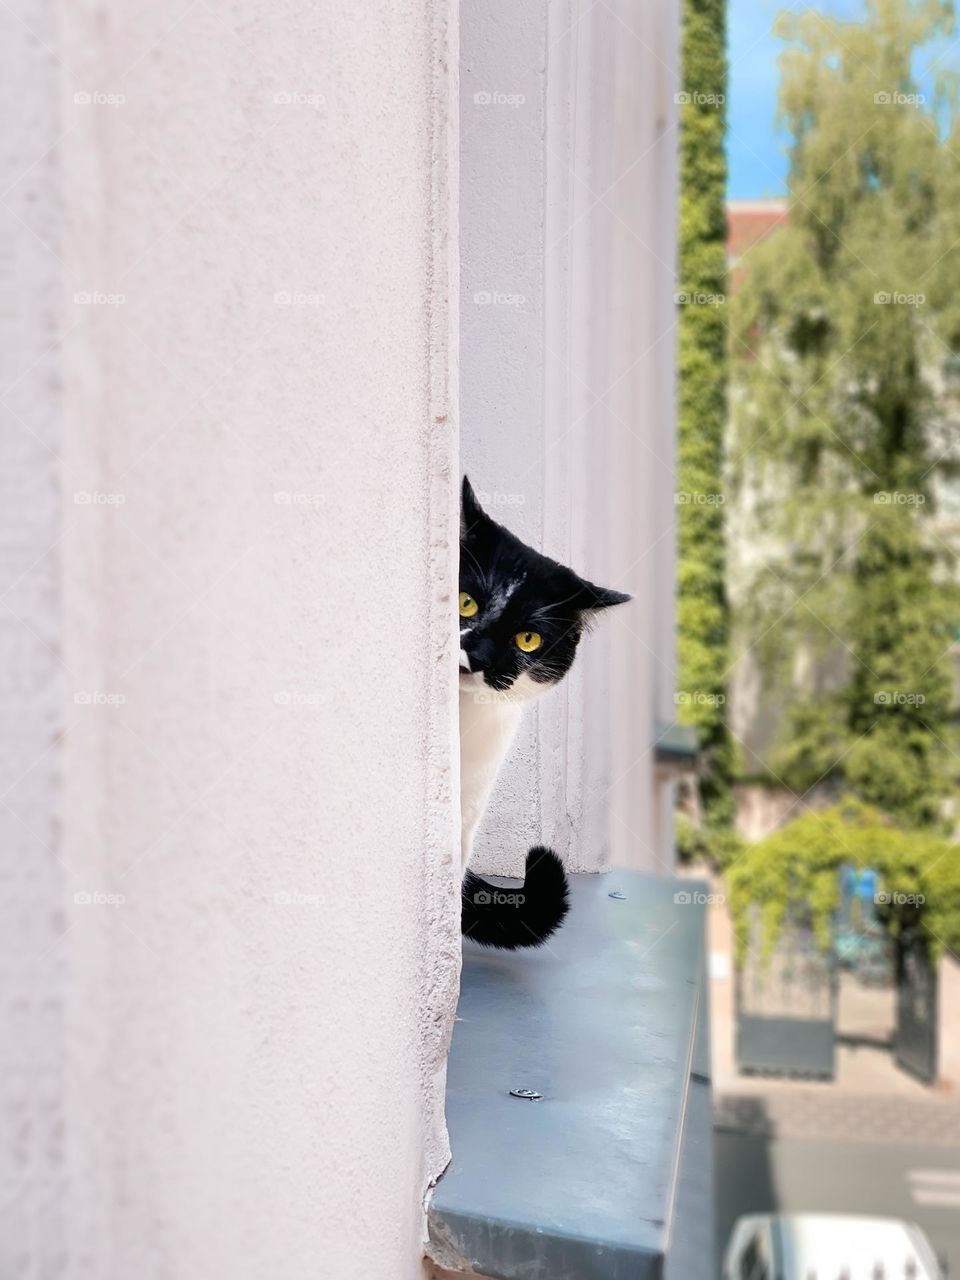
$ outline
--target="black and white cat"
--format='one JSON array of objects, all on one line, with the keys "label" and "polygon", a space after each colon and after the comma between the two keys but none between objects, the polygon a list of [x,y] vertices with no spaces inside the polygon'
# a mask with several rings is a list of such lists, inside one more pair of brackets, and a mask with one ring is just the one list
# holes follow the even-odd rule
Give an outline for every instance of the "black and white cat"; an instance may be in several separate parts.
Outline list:
[{"label": "black and white cat", "polygon": [[466,477],[462,489],[460,548],[460,680],[462,933],[485,945],[509,949],[540,945],[559,927],[568,911],[568,890],[562,864],[554,852],[539,845],[528,852],[523,890],[509,896],[467,870],[474,837],[500,767],[513,740],[525,705],[558,683],[572,666],[582,633],[596,612],[630,600],[627,594],[595,586],[570,569],[531,549],[483,511]]}]

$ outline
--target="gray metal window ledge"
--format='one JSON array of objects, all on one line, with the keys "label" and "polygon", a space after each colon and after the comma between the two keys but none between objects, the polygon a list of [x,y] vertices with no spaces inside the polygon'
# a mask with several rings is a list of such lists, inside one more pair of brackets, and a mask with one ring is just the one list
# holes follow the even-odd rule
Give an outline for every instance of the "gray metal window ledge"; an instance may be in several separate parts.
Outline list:
[{"label": "gray metal window ledge", "polygon": [[661,722],[657,722],[655,733],[655,759],[658,764],[671,764],[690,767],[696,764],[699,749],[696,727],[677,723],[668,724]]},{"label": "gray metal window ledge", "polygon": [[461,997],[448,1068],[447,1115],[454,1160],[433,1192],[428,1217],[430,1258],[447,1272],[513,1280],[713,1280],[712,1140],[704,926],[706,886],[694,881],[616,871],[572,876],[572,910],[562,930],[541,951],[491,954],[465,943]]}]

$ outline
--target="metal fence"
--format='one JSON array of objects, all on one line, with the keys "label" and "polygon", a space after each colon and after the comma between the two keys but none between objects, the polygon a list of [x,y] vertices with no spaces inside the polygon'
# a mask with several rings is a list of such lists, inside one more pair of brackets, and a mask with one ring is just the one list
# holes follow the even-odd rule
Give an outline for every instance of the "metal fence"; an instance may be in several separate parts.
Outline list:
[{"label": "metal fence", "polygon": [[809,919],[797,912],[784,926],[770,955],[762,955],[760,922],[757,913],[750,919],[748,948],[743,963],[738,966],[735,980],[736,1059],[739,1072],[746,1073],[800,1076],[832,1079],[835,1073],[835,1043],[838,985],[837,965],[833,948],[824,953],[814,938]]}]

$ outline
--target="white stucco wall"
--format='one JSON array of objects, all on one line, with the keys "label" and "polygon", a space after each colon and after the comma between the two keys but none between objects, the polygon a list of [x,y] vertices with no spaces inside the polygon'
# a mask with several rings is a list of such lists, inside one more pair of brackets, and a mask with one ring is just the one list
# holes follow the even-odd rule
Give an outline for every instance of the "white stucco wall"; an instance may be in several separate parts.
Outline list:
[{"label": "white stucco wall", "polygon": [[939,1052],[939,1078],[942,1087],[955,1091],[960,1085],[960,962],[951,952],[945,952],[939,962],[939,1014],[938,1018]]},{"label": "white stucco wall", "polygon": [[665,871],[672,861],[672,781],[654,768],[656,725],[674,720],[673,673],[675,230],[679,11],[674,0],[643,6],[555,0],[520,7],[502,0],[467,0],[461,12],[463,464],[494,516],[539,547],[601,583],[634,592],[636,602],[610,613],[587,640],[565,684],[528,713],[477,840],[476,863],[485,869],[517,874],[527,846],[542,839],[554,845],[573,869],[597,869],[612,862]]},{"label": "white stucco wall", "polygon": [[[511,0],[466,0],[461,6],[461,329],[462,463],[487,511],[536,547],[543,544],[544,308],[545,73],[548,0],[518,6]],[[479,833],[473,861],[476,868],[522,874],[524,854],[542,825],[545,809],[540,779],[542,736],[539,731],[540,708],[527,712]]]},{"label": "white stucco wall", "polygon": [[[69,9],[31,0],[22,15],[50,53],[8,13],[4,89],[23,141],[7,139],[3,262],[23,254],[2,364],[21,423],[5,421],[4,447],[18,504],[4,505],[1,561],[20,617],[0,620],[3,679],[22,708],[3,728],[5,846],[15,866],[2,904],[5,999],[23,1029],[1,1088],[18,1139],[0,1154],[13,1229],[0,1231],[0,1274],[145,1279],[421,1276],[422,1194],[448,1158],[442,1112],[445,1051],[455,1005],[459,956],[456,678],[451,613],[456,580],[457,304],[456,7],[445,2],[197,5],[174,14],[140,0]],[[124,302],[76,303],[77,292],[124,296]]]},{"label": "white stucco wall", "polygon": [[65,927],[57,820],[61,761],[56,738],[64,726],[63,694],[65,682],[58,655],[62,624],[62,563],[50,551],[62,529],[56,454],[59,432],[55,357],[44,356],[59,334],[60,265],[46,247],[59,234],[60,198],[53,157],[40,158],[25,182],[17,179],[54,144],[60,131],[58,70],[39,41],[50,36],[50,12],[42,0],[29,0],[20,9],[21,23],[9,11],[0,16],[0,96],[5,121],[21,123],[21,136],[8,126],[0,153],[0,335],[0,693],[4,713],[0,719],[0,1161],[0,1276],[57,1276],[65,1249],[66,1185],[62,1095],[64,958],[58,943]]}]

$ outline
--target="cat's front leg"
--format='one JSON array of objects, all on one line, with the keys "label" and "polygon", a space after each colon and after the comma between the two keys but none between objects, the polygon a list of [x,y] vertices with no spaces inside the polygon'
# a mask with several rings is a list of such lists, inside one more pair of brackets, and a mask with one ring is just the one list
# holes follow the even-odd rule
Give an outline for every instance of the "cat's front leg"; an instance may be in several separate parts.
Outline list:
[{"label": "cat's front leg", "polygon": [[461,834],[461,878],[466,874],[472,854],[472,849],[475,832],[475,827],[470,829],[462,827]]},{"label": "cat's front leg", "polygon": [[466,874],[476,832],[484,813],[500,768],[513,740],[521,716],[521,704],[505,694],[499,694],[487,689],[477,690],[461,682],[460,708],[461,858],[461,873]]},{"label": "cat's front leg", "polygon": [[461,808],[461,877],[465,875],[470,862],[476,833],[483,811],[483,804],[472,803],[464,801]]}]

